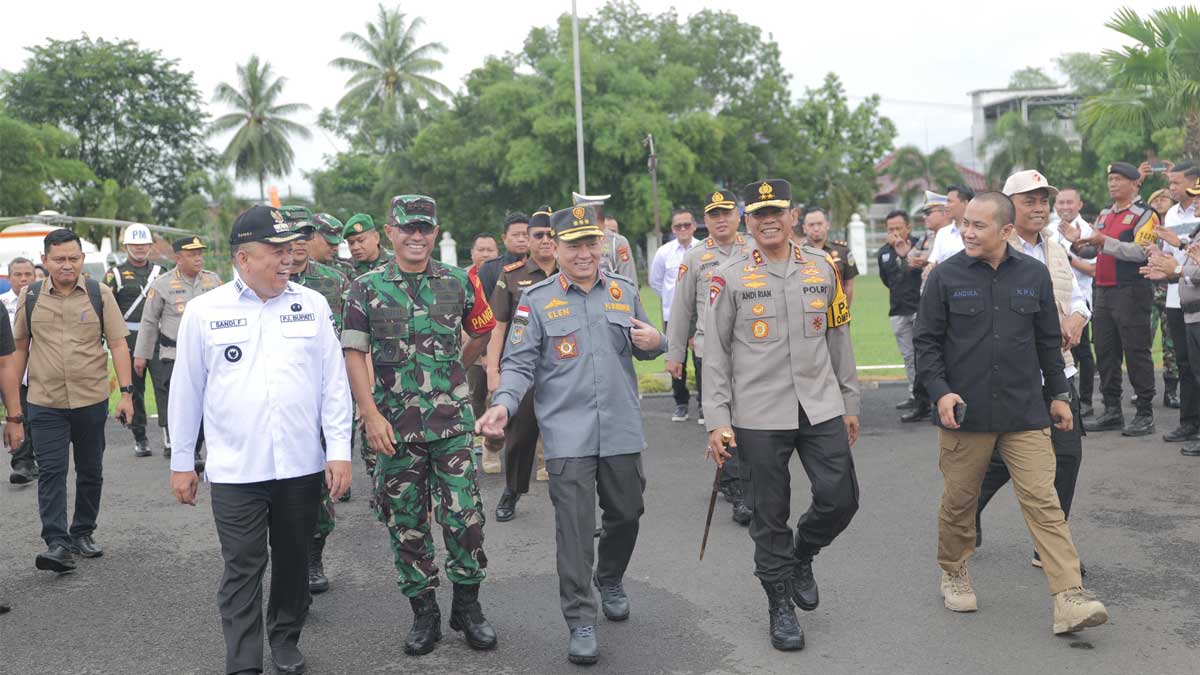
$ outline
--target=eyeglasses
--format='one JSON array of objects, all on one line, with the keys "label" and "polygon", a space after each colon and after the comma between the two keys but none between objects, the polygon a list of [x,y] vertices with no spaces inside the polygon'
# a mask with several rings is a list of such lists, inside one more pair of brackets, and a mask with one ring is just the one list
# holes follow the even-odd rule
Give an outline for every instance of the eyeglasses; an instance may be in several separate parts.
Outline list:
[{"label": "eyeglasses", "polygon": [[533,232],[528,233],[531,237],[538,240],[548,238],[552,238],[552,233],[548,230],[543,231]]},{"label": "eyeglasses", "polygon": [[671,226],[673,230],[681,231],[690,228],[695,227],[695,222],[685,222],[683,223],[678,223]]},{"label": "eyeglasses", "polygon": [[409,235],[414,234],[429,235],[435,230],[435,225],[425,221],[417,221],[403,224],[396,226],[399,231]]}]

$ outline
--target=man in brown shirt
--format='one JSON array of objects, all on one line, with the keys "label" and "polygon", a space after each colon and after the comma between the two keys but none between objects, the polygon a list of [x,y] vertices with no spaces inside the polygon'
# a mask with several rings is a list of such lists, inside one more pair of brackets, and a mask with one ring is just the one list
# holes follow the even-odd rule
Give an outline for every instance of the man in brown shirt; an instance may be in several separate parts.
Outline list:
[{"label": "man in brown shirt", "polygon": [[[69,229],[58,229],[45,236],[43,261],[49,277],[22,290],[14,324],[15,361],[5,372],[7,388],[28,369],[27,405],[35,455],[40,468],[38,496],[43,538],[49,549],[36,557],[36,568],[62,573],[75,570],[73,553],[92,558],[104,553],[93,539],[103,483],[102,469],[109,390],[105,339],[112,355],[122,393],[115,414],[126,425],[133,415],[130,354],[125,339],[129,332],[111,290],[81,274],[84,257],[78,236]],[[67,528],[66,489],[69,449],[73,444],[76,476],[76,499],[73,523]]]}]

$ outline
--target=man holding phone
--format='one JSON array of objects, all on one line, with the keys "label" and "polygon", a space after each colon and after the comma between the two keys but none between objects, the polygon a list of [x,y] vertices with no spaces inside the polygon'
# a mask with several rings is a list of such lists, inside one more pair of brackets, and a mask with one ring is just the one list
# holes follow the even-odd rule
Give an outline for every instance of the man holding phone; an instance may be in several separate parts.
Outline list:
[{"label": "man holding phone", "polygon": [[1050,424],[1063,431],[1073,427],[1069,388],[1064,372],[1060,320],[1049,269],[1035,258],[1019,252],[1007,242],[1014,232],[1015,208],[1009,196],[989,191],[968,203],[961,228],[965,250],[938,265],[929,276],[920,306],[915,339],[918,375],[936,403],[941,467],[945,480],[939,515],[938,562],[942,570],[941,588],[947,610],[970,613],[979,607],[965,563],[975,550],[975,515],[982,482],[992,455],[997,449],[1008,466],[1024,516],[1040,554],[1054,600],[1054,634],[1066,633],[1107,622],[1107,609],[1082,588],[1079,559],[1054,487],[1055,457],[1051,444]]}]

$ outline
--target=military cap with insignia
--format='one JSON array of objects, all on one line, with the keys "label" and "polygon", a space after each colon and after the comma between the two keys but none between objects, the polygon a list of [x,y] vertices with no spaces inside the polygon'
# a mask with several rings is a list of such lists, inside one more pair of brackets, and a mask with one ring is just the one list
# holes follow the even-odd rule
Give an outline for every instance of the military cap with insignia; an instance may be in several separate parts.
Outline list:
[{"label": "military cap with insignia", "polygon": [[551,227],[550,219],[553,212],[549,205],[544,205],[537,208],[530,217],[528,225],[530,229],[537,227]]},{"label": "military cap with insignia", "polygon": [[550,224],[556,239],[567,242],[590,236],[603,237],[605,232],[597,225],[594,206],[575,206],[570,208],[555,211],[550,218]]},{"label": "military cap with insignia", "polygon": [[948,197],[928,190],[925,190],[925,201],[921,207],[921,211],[927,211],[933,208],[941,206],[942,207],[948,206],[949,202]]},{"label": "military cap with insignia", "polygon": [[577,206],[602,206],[611,198],[611,194],[595,195],[586,195],[575,192],[572,192],[572,203]]},{"label": "military cap with insignia", "polygon": [[781,179],[768,179],[747,184],[743,189],[743,197],[746,213],[753,213],[764,208],[772,208],[787,209],[791,207],[791,187],[788,181]]},{"label": "military cap with insignia", "polygon": [[363,213],[356,213],[349,218],[346,222],[342,232],[342,237],[345,238],[377,229],[373,219],[369,214]]},{"label": "military cap with insignia", "polygon": [[436,227],[438,223],[436,212],[436,203],[433,198],[423,195],[400,195],[392,198],[388,225],[397,227],[412,223],[423,222]]},{"label": "military cap with insignia", "polygon": [[704,207],[703,212],[706,214],[714,210],[723,209],[736,209],[736,197],[731,190],[718,189],[703,198]]},{"label": "military cap with insignia", "polygon": [[173,240],[173,250],[177,253],[184,251],[199,250],[205,250],[207,247],[199,237],[193,236],[183,236]]},{"label": "military cap with insignia", "polygon": [[315,230],[315,226],[311,222],[312,214],[311,210],[306,207],[298,205],[284,205],[279,209],[284,218],[289,224],[293,230],[303,235],[303,238],[307,239],[311,237]]},{"label": "military cap with insignia", "polygon": [[279,210],[264,205],[255,205],[241,213],[235,220],[232,227],[229,243],[233,246],[253,242],[262,242],[276,244],[288,243],[302,237],[300,233],[294,232]]},{"label": "military cap with insignia", "polygon": [[316,233],[321,235],[330,245],[339,245],[342,241],[342,232],[344,225],[340,220],[328,213],[317,213],[312,216],[311,221],[315,229]]},{"label": "military cap with insignia", "polygon": [[1116,174],[1134,181],[1141,179],[1141,175],[1137,168],[1131,164],[1124,162],[1115,162],[1108,165],[1106,175]]}]

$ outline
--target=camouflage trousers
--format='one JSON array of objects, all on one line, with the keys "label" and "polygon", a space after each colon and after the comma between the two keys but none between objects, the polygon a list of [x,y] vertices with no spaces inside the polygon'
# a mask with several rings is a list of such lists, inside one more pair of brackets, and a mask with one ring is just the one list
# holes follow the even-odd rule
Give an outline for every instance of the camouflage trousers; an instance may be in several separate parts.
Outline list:
[{"label": "camouflage trousers", "polygon": [[319,539],[323,539],[329,536],[335,530],[335,510],[334,505],[328,485],[322,479],[322,486],[321,499],[318,506],[318,515],[314,534],[314,538]]},{"label": "camouflage trousers", "polygon": [[395,565],[399,573],[398,584],[405,596],[413,597],[440,584],[429,520],[431,511],[442,530],[446,554],[445,567],[447,579],[456,584],[479,584],[484,580],[487,561],[483,548],[484,514],[475,478],[475,467],[471,451],[471,434],[461,434],[449,438],[420,443],[398,443],[394,456],[377,455],[374,469],[375,503],[380,520],[387,526]]},{"label": "camouflage trousers", "polygon": [[1179,382],[1179,375],[1174,342],[1166,320],[1165,305],[1165,298],[1159,303],[1157,296],[1151,310],[1151,344],[1153,344],[1155,331],[1161,326],[1161,339],[1163,370],[1163,378],[1165,383]]}]

